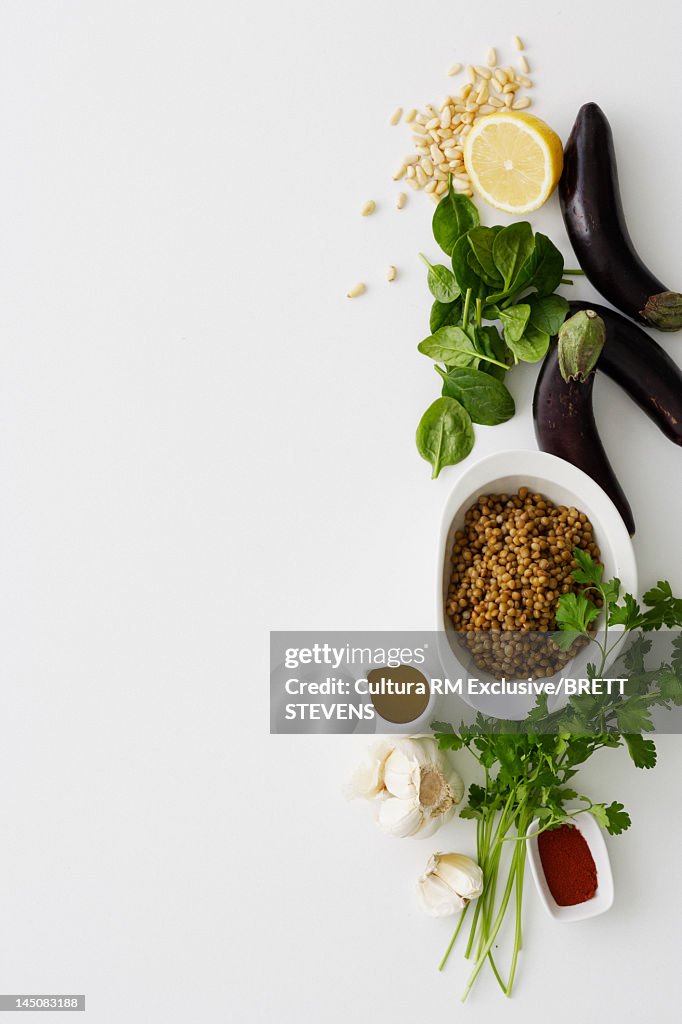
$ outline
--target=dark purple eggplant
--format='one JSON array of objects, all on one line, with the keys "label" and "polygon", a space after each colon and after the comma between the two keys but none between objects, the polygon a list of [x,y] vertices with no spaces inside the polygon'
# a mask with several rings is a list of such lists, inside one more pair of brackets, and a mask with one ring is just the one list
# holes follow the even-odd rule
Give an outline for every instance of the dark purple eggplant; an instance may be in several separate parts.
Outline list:
[{"label": "dark purple eggplant", "polygon": [[557,340],[553,338],[537,379],[533,402],[533,414],[536,438],[540,449],[562,458],[585,472],[601,486],[615,504],[631,536],[635,534],[635,524],[631,508],[610,464],[598,433],[593,411],[592,399],[595,374],[591,372],[584,382],[573,380],[567,383],[562,376],[559,363]]},{"label": "dark purple eggplant", "polygon": [[666,332],[682,329],[682,294],[670,291],[650,272],[636,252],[627,227],[622,207],[611,127],[600,107],[594,103],[587,103],[580,109],[565,149],[563,173],[559,185],[561,207],[568,234],[580,266],[596,289],[610,302],[624,313],[644,324]]},{"label": "dark purple eggplant", "polygon": [[682,446],[682,371],[664,350],[636,324],[612,310],[598,304],[581,301],[570,301],[571,315],[580,310],[593,309],[605,322],[607,339],[596,366],[625,390],[668,438]]}]

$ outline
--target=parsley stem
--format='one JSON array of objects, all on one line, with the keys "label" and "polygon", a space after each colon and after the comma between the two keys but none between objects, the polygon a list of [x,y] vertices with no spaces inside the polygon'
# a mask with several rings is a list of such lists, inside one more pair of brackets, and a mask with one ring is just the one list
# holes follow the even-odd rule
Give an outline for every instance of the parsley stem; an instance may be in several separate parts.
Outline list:
[{"label": "parsley stem", "polygon": [[460,915],[459,921],[452,937],[445,953],[438,968],[439,971],[442,971],[445,965],[457,938],[470,904],[468,902]]},{"label": "parsley stem", "polygon": [[487,958],[502,924],[510,898],[515,878],[517,851],[515,850],[513,857],[513,861],[498,913],[493,924],[492,931],[486,939],[484,947],[478,959],[460,1001],[465,1001],[481,969]]}]

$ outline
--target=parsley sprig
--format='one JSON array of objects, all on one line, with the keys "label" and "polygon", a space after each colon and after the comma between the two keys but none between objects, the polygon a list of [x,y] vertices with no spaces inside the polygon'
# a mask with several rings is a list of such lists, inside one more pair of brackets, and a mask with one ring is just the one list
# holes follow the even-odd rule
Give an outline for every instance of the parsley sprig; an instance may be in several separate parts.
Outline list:
[{"label": "parsley sprig", "polygon": [[[559,629],[552,638],[566,651],[580,637],[598,650],[597,662],[587,665],[590,679],[600,679],[613,660],[621,659],[627,683],[625,693],[583,694],[571,697],[565,707],[549,713],[546,694],[541,694],[525,722],[497,720],[478,714],[472,725],[462,724],[457,731],[448,723],[431,723],[441,749],[455,751],[466,748],[483,769],[484,783],[470,785],[467,804],[460,816],[476,820],[478,861],[484,873],[485,889],[475,904],[465,956],[474,958],[474,967],[462,998],[466,999],[486,961],[506,995],[511,995],[522,937],[522,907],[527,831],[535,817],[540,822],[537,834],[589,811],[610,834],[618,835],[631,826],[630,817],[621,802],[594,802],[574,787],[580,767],[599,749],[625,746],[636,768],[649,769],[656,765],[656,745],[642,734],[653,731],[652,708],[682,706],[682,633],[673,641],[670,661],[653,670],[646,665],[652,645],[646,633],[663,628],[682,629],[682,599],[675,597],[669,583],[662,581],[644,594],[641,605],[631,594],[622,595],[619,579],[603,580],[603,568],[586,552],[576,549],[574,579],[584,586],[579,594],[568,593],[559,597],[556,618]],[[508,976],[505,983],[494,959],[493,948],[513,895],[516,916],[514,944]],[[503,848],[512,842],[511,860],[499,901],[497,895]],[[441,964],[443,969],[469,909],[467,905]],[[599,633],[594,628],[603,611],[605,624]]]}]

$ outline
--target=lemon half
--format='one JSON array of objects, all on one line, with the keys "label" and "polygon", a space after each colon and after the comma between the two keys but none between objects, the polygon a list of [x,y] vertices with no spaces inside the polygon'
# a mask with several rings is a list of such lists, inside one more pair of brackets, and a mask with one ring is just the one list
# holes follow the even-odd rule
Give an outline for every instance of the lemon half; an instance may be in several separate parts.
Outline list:
[{"label": "lemon half", "polygon": [[548,198],[558,183],[563,168],[563,147],[559,137],[543,120],[524,112],[507,111],[483,116],[474,126],[467,136],[464,149],[464,162],[474,189],[490,204],[500,210],[515,214],[527,213],[540,207]]}]

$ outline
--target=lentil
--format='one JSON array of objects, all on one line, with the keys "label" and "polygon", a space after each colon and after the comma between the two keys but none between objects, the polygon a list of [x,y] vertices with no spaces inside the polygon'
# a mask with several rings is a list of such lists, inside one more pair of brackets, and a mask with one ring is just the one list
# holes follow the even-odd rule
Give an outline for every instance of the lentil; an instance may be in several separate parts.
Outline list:
[{"label": "lentil", "polygon": [[481,495],[466,513],[464,528],[455,534],[452,556],[452,571],[445,611],[460,635],[460,641],[472,654],[475,664],[499,677],[518,678],[551,676],[570,660],[584,642],[578,641],[565,653],[548,636],[523,638],[524,633],[552,633],[557,627],[555,615],[558,598],[563,593],[578,593],[584,588],[571,577],[576,565],[572,553],[575,548],[586,550],[598,562],[600,554],[591,524],[583,512],[553,502],[523,486],[515,494]]}]

